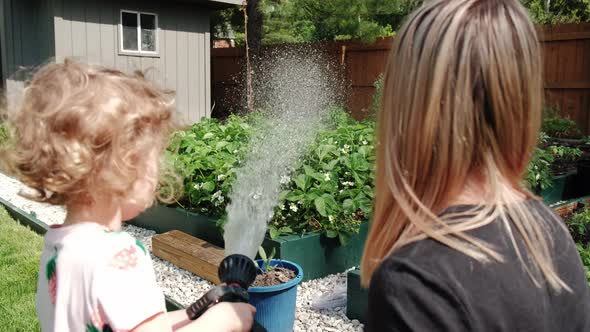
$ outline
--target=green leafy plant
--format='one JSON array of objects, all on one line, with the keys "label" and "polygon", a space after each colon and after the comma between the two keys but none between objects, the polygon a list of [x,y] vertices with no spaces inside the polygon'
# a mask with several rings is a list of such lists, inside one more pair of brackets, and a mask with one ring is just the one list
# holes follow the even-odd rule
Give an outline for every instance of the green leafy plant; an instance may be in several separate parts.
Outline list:
[{"label": "green leafy plant", "polygon": [[[326,129],[319,133],[305,156],[290,174],[286,174],[281,178],[282,187],[279,204],[269,226],[269,237],[275,238],[283,234],[323,233],[330,238],[336,238],[343,244],[348,243],[350,236],[358,232],[361,222],[369,219],[372,212],[375,152],[374,147],[375,121],[358,122],[350,117],[344,110],[336,109],[331,112]],[[185,197],[177,202],[183,208],[217,218],[221,227],[225,220],[225,208],[229,202],[228,195],[235,178],[235,169],[240,167],[249,150],[249,141],[266,122],[255,114],[244,117],[232,116],[225,122],[207,119],[185,131],[176,133],[169,148],[167,157],[184,179]]]},{"label": "green leafy plant", "polygon": [[558,159],[563,161],[574,162],[579,159],[582,155],[582,151],[578,148],[574,148],[565,146],[550,146],[549,149],[553,156],[556,160]]},{"label": "green leafy plant", "polygon": [[586,276],[589,286],[590,284],[590,246],[587,242],[586,246],[581,243],[576,243],[576,246],[580,255],[580,257],[582,261],[585,268]]},{"label": "green leafy plant", "polygon": [[553,155],[548,151],[539,147],[537,147],[534,152],[526,172],[525,180],[529,189],[537,193],[549,188],[552,186],[552,178],[551,165],[553,162]]},{"label": "green leafy plant", "polygon": [[551,137],[558,138],[581,138],[581,133],[578,128],[576,122],[567,118],[561,116],[556,109],[552,108],[544,109],[544,115],[542,127],[542,131]]},{"label": "green leafy plant", "polygon": [[270,226],[271,238],[280,235],[285,229],[296,233],[317,232],[323,233],[329,238],[336,238],[345,246],[353,233],[357,233],[361,222],[370,218],[372,211],[372,204],[374,196],[374,170],[375,154],[374,145],[375,125],[374,121],[357,122],[343,112],[335,112],[332,117],[332,127],[320,134],[300,167],[285,179],[285,187],[280,196],[280,202]]},{"label": "green leafy plant", "polygon": [[6,143],[9,137],[8,129],[5,124],[0,123],[0,146],[1,146]]},{"label": "green leafy plant", "polygon": [[261,245],[258,250],[258,253],[263,262],[264,269],[263,270],[265,273],[273,270],[275,266],[271,266],[271,263],[274,258],[276,254],[276,250],[273,246],[272,250],[268,256],[266,252],[262,246]]},{"label": "green leafy plant", "polygon": [[567,221],[567,225],[573,237],[578,240],[585,241],[590,225],[590,208],[585,208],[582,212],[576,213],[571,216]]},{"label": "green leafy plant", "polygon": [[235,179],[235,170],[243,161],[248,150],[248,142],[253,133],[252,123],[256,116],[246,117],[231,116],[223,123],[214,119],[204,119],[187,130],[175,133],[166,156],[177,172],[184,180],[184,197],[177,203],[184,208],[204,215],[216,217],[222,216],[225,212],[228,194]]}]

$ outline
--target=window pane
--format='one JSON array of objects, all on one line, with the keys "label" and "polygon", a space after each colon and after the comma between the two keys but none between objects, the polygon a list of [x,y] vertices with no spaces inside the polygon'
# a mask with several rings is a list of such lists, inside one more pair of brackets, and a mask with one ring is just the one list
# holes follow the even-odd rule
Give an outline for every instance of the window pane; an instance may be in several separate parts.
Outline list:
[{"label": "window pane", "polygon": [[131,50],[136,51],[138,50],[137,29],[138,25],[137,18],[137,14],[133,13],[123,12],[122,15],[122,26],[123,50]]},{"label": "window pane", "polygon": [[156,52],[156,16],[148,14],[141,14],[141,51],[149,51]]}]

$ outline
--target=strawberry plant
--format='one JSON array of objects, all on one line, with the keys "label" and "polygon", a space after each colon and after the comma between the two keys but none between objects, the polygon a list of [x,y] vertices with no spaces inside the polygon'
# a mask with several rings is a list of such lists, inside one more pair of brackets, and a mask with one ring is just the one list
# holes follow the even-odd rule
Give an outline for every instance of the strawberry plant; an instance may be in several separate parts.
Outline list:
[{"label": "strawberry plant", "polygon": [[338,238],[342,244],[346,244],[351,234],[358,232],[358,227],[363,220],[367,220],[372,212],[375,155],[374,146],[375,122],[357,122],[343,113],[335,113],[332,119],[333,123],[331,128],[321,133],[300,167],[285,179],[285,189],[281,195],[280,203],[270,227],[270,237],[275,237],[285,232],[322,232],[330,238]]},{"label": "strawberry plant", "polygon": [[224,214],[227,201],[227,196],[235,179],[235,169],[243,161],[248,150],[248,142],[253,132],[252,122],[255,121],[255,116],[245,117],[230,116],[223,124],[215,119],[204,119],[187,130],[175,133],[167,152],[167,158],[173,165],[177,172],[184,180],[184,196],[178,203],[181,207],[204,215],[217,217]]},{"label": "strawberry plant", "polygon": [[[282,234],[320,232],[345,244],[353,233],[357,232],[361,222],[369,218],[372,211],[375,153],[374,149],[375,121],[358,122],[343,111],[332,111],[327,128],[318,134],[303,160],[281,179],[282,191],[279,204],[269,227],[269,234],[273,239]],[[184,197],[177,203],[183,208],[205,215],[216,217],[223,223],[229,193],[235,178],[235,170],[240,167],[249,150],[249,140],[267,124],[257,114],[244,117],[232,116],[223,123],[213,119],[206,119],[187,130],[176,133],[169,148],[167,157],[184,179]]]}]

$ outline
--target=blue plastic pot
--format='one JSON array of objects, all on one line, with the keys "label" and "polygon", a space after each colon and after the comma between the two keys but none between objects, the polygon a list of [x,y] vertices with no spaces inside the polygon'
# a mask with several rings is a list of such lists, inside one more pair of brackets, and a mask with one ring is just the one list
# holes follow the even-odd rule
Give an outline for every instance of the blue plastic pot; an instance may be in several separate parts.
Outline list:
[{"label": "blue plastic pot", "polygon": [[[296,273],[296,277],[288,282],[280,285],[264,287],[249,287],[250,303],[257,309],[255,319],[258,323],[265,327],[268,332],[291,332],[294,326],[297,290],[297,286],[303,278],[303,271],[301,267],[293,262],[282,260],[272,260],[270,265],[290,269]],[[263,261],[257,260],[258,265],[264,269]]]}]

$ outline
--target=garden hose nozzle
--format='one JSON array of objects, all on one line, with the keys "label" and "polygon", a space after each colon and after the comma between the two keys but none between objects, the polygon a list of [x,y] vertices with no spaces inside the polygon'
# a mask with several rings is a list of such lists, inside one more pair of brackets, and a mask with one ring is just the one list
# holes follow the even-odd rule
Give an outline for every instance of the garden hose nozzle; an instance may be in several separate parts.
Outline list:
[{"label": "garden hose nozzle", "polygon": [[[247,290],[254,281],[256,277],[257,269],[255,263],[245,255],[233,254],[223,259],[218,269],[218,277],[224,284],[215,287],[186,309],[189,319],[194,320],[198,318],[214,305],[221,302],[234,302],[249,303],[249,295]],[[254,332],[266,332],[265,328],[255,321],[252,330]]]}]

